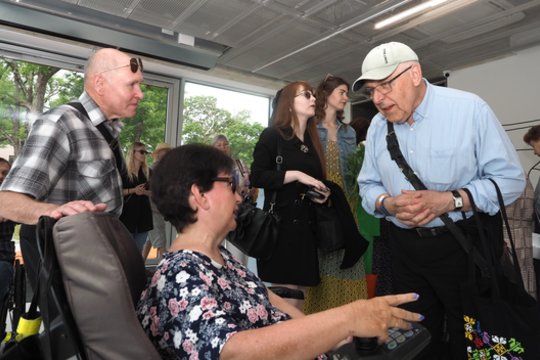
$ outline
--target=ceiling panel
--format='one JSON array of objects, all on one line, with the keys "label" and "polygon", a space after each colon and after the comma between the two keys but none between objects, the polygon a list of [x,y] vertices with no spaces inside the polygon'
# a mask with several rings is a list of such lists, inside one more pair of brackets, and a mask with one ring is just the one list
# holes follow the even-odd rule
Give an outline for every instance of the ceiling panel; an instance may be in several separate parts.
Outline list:
[{"label": "ceiling panel", "polygon": [[[178,33],[195,36],[196,47],[207,48],[223,52],[218,59],[218,66],[256,76],[286,81],[301,79],[316,81],[328,72],[345,77],[351,83],[359,74],[362,59],[373,46],[389,41],[403,41],[417,51],[422,60],[427,77],[437,77],[446,69],[466,66],[494,58],[508,55],[519,49],[540,44],[540,0],[452,0],[435,9],[384,29],[374,30],[374,23],[411,6],[421,3],[426,0],[166,0],[19,0],[0,0],[21,6],[28,6],[105,27],[104,17],[112,28],[137,32],[136,23],[175,31],[172,37],[157,36],[145,30],[140,32],[161,42],[174,42]],[[111,14],[118,22],[110,21]],[[93,13],[84,12],[92,8]],[[100,11],[104,16],[96,16]]]}]

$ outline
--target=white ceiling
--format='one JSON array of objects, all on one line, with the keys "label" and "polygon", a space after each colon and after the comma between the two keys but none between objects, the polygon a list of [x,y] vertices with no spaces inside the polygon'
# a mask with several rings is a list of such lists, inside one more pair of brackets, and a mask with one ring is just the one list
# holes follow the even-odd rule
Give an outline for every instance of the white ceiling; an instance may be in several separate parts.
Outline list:
[{"label": "white ceiling", "polygon": [[[412,47],[420,57],[426,77],[433,79],[442,77],[442,71],[462,67],[507,55],[513,51],[540,44],[540,0],[453,0],[433,10],[383,30],[374,30],[374,22],[424,1],[410,0],[157,0],[0,0],[6,3],[27,6],[65,17],[130,33],[177,46],[178,33],[194,36],[194,47],[218,54],[216,66],[283,81],[306,80],[315,85],[328,73],[343,77],[352,83],[359,74],[362,60],[372,46],[389,41],[401,41]],[[162,33],[161,28],[173,34]]]}]

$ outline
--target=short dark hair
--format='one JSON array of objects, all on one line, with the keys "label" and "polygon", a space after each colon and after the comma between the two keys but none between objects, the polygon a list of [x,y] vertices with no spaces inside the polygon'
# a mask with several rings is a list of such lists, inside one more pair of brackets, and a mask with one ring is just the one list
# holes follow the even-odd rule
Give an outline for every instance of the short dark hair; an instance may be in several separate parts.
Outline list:
[{"label": "short dark hair", "polygon": [[160,161],[152,173],[151,180],[151,195],[153,201],[165,220],[170,221],[179,233],[188,225],[197,222],[196,211],[190,207],[189,200],[192,184],[196,185],[204,192],[211,190],[215,179],[220,172],[233,173],[233,160],[220,150],[209,145],[197,144],[190,144],[171,149]]},{"label": "short dark hair", "polygon": [[524,136],[523,138],[524,142],[530,145],[531,145],[531,142],[534,142],[540,140],[540,125],[536,125],[536,126],[531,127]]}]

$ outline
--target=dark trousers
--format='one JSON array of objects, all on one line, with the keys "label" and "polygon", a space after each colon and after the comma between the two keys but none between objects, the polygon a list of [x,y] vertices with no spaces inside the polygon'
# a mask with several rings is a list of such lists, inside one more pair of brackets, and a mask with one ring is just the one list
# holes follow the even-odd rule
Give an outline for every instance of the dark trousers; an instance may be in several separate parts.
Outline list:
[{"label": "dark trousers", "polygon": [[[402,229],[392,224],[390,228],[390,240],[393,280],[394,289],[396,293],[414,292],[419,294],[419,299],[415,302],[402,306],[407,309],[424,315],[425,319],[422,323],[430,332],[432,337],[431,343],[417,359],[444,359],[443,354],[451,355],[448,359],[457,360],[466,358],[464,344],[463,319],[459,287],[466,275],[467,263],[467,256],[450,232],[431,237],[421,237],[412,230]],[[449,337],[450,349],[444,349],[445,327]]]},{"label": "dark trousers", "polygon": [[[406,309],[423,314],[426,318],[422,323],[430,332],[432,336],[432,341],[417,359],[445,359],[458,360],[467,358],[464,340],[464,326],[460,286],[468,275],[468,256],[459,243],[449,231],[436,236],[420,237],[415,230],[402,229],[392,224],[389,230],[394,287],[395,293],[415,292],[421,295],[417,301],[402,306]],[[481,222],[498,254],[503,244],[500,216],[489,216],[485,214],[480,214]],[[475,246],[478,239],[478,227],[472,218],[456,223],[472,241]]]}]

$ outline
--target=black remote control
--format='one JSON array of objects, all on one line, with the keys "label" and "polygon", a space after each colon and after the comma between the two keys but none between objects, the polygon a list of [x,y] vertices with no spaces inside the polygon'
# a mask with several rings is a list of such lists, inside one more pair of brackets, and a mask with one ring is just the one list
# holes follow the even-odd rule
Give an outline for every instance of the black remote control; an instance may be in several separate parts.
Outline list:
[{"label": "black remote control", "polygon": [[403,330],[396,328],[389,329],[389,337],[384,344],[379,345],[376,337],[372,338],[354,338],[352,342],[343,346],[328,354],[330,359],[339,360],[365,360],[413,360],[429,342],[431,338],[429,331],[419,324],[413,322],[411,330]]},{"label": "black remote control", "polygon": [[359,356],[369,355],[375,353],[378,349],[379,346],[377,337],[354,337],[353,339],[353,343],[357,352]]}]

